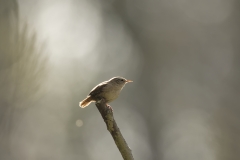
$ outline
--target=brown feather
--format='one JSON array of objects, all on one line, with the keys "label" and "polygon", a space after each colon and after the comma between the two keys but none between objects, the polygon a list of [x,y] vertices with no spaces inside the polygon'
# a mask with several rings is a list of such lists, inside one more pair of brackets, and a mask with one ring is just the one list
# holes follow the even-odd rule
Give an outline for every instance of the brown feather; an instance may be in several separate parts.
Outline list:
[{"label": "brown feather", "polygon": [[88,96],[88,97],[84,99],[84,100],[79,103],[79,106],[82,108],[84,108],[88,106],[93,100],[91,96]]},{"label": "brown feather", "polygon": [[99,84],[90,91],[89,95],[94,97],[100,93],[103,92],[104,88],[107,86],[107,82],[105,82],[107,81],[103,82]]}]

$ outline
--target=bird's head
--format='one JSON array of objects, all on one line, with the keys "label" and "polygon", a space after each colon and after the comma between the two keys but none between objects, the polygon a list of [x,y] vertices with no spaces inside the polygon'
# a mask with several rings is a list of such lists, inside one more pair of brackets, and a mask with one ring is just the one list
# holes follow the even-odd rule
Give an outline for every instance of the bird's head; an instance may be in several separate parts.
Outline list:
[{"label": "bird's head", "polygon": [[114,77],[110,79],[109,82],[112,83],[122,86],[124,86],[126,83],[133,82],[133,81],[125,79],[126,78],[120,77]]}]

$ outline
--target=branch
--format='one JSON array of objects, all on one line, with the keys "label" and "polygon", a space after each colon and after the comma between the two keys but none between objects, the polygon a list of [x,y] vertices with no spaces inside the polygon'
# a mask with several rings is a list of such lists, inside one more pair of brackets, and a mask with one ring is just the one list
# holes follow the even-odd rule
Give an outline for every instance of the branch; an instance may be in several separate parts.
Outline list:
[{"label": "branch", "polygon": [[112,136],[124,160],[134,160],[131,149],[128,146],[124,138],[121,133],[120,129],[119,129],[115,120],[113,114],[112,110],[110,108],[106,107],[106,103],[104,99],[103,99],[100,101],[96,102],[96,105],[103,118],[108,130]]}]

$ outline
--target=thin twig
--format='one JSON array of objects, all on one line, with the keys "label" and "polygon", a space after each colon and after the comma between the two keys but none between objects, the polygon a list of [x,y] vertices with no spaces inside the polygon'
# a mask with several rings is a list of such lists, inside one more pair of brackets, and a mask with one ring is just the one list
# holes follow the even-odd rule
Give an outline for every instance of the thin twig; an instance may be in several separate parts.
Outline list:
[{"label": "thin twig", "polygon": [[134,160],[131,149],[128,146],[128,145],[125,140],[121,133],[120,129],[119,129],[115,120],[113,114],[112,110],[110,108],[106,107],[106,104],[103,98],[102,100],[97,102],[96,105],[103,118],[108,130],[112,136],[124,160]]}]

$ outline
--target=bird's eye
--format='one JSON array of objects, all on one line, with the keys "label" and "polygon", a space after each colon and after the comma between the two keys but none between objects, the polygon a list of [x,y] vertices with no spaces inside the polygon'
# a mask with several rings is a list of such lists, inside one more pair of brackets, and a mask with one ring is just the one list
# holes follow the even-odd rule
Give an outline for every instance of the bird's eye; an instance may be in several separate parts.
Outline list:
[{"label": "bird's eye", "polygon": [[124,79],[121,79],[121,81],[124,81]]}]

